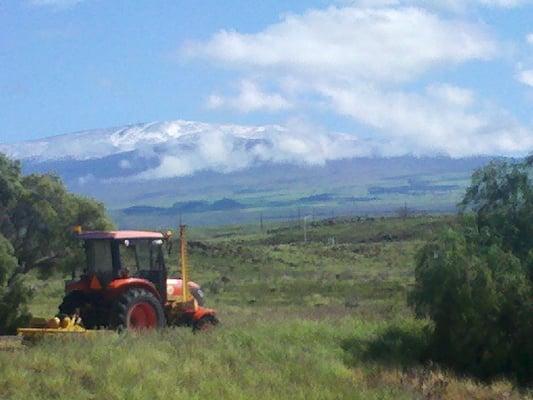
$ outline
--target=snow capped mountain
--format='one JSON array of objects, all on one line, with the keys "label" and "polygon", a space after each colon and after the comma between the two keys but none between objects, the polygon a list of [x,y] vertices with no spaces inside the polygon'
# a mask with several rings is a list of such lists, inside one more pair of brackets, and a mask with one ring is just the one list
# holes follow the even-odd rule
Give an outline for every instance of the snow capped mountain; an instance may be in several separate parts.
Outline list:
[{"label": "snow capped mountain", "polygon": [[[99,199],[114,211],[114,216],[121,226],[134,227],[168,223],[168,214],[146,216],[129,210],[129,214],[121,211],[131,206],[166,206],[186,201],[231,199],[243,206],[243,210],[217,211],[216,221],[211,213],[188,216],[188,221],[200,224],[235,223],[235,218],[258,220],[256,207],[273,214],[288,215],[294,207],[309,207],[309,199],[320,199],[320,207],[335,208],[343,212],[354,207],[355,201],[360,212],[395,209],[397,202],[415,201],[411,192],[397,200],[410,187],[426,202],[428,193],[432,193],[431,207],[441,210],[453,207],[472,170],[487,162],[486,158],[455,159],[444,156],[420,157],[405,155],[405,147],[398,143],[363,140],[353,135],[327,132],[295,121],[286,125],[247,126],[212,124],[178,120],[174,121],[138,124],[115,128],[90,130],[13,144],[0,144],[0,151],[15,159],[20,159],[25,173],[55,173],[61,177],[71,191]],[[373,192],[384,186],[382,193],[393,193],[389,198],[377,199]],[[295,203],[293,197],[300,194],[303,200]],[[433,184],[442,180],[444,185]]]},{"label": "snow capped mountain", "polygon": [[37,140],[7,145],[0,144],[0,150],[12,157],[23,160],[28,159],[43,161],[66,159],[85,160],[93,158],[100,158],[119,153],[143,149],[144,147],[171,142],[179,142],[185,144],[193,141],[201,135],[209,134],[216,131],[232,135],[237,138],[249,139],[260,138],[267,130],[274,131],[283,131],[282,127],[277,126],[259,127],[253,127],[233,125],[218,125],[180,120],[175,121],[144,123],[113,128],[89,130],[54,136]]},{"label": "snow capped mountain", "polygon": [[[249,167],[259,162],[289,163],[319,165],[331,160],[368,155],[370,147],[353,136],[344,134],[323,132],[296,124],[283,127],[278,125],[254,126],[224,125],[177,120],[175,121],[138,124],[115,128],[91,130],[50,137],[38,140],[0,146],[0,150],[11,157],[35,164],[57,161],[83,161],[116,157],[115,166],[123,179],[125,175],[130,179],[168,178],[189,175],[201,170],[215,170],[221,172],[229,172]],[[139,169],[142,164],[145,168]]]}]

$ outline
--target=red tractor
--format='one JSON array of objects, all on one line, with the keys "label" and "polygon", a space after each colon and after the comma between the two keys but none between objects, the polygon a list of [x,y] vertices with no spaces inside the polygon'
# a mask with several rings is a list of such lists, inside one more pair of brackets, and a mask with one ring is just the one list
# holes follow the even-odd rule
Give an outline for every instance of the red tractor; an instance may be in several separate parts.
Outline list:
[{"label": "red tractor", "polygon": [[164,255],[164,245],[169,243],[170,236],[158,232],[136,231],[78,231],[78,238],[84,241],[87,262],[86,267],[80,278],[67,282],[65,286],[65,296],[59,308],[59,313],[64,316],[79,315],[85,328],[138,329],[160,328],[169,325],[189,325],[195,330],[207,328],[218,323],[214,310],[203,307],[204,302],[203,293],[199,285],[188,281],[187,251],[184,233],[184,227],[180,227],[181,251],[181,278],[168,278]]}]

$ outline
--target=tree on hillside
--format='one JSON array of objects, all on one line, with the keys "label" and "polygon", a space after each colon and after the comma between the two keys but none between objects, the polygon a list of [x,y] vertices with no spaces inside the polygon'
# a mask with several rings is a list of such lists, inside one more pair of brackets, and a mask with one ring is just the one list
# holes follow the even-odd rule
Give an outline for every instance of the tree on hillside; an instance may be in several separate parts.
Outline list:
[{"label": "tree on hillside", "polygon": [[411,303],[418,316],[430,318],[433,322],[432,344],[431,353],[435,359],[484,378],[489,378],[504,373],[513,375],[522,383],[533,383],[533,324],[531,320],[533,313],[532,247],[533,243],[533,187],[531,179],[531,157],[522,163],[493,162],[473,174],[472,183],[460,205],[464,212],[461,226],[455,230],[449,229],[427,243],[418,253],[415,274],[416,284],[410,297]]},{"label": "tree on hillside", "polygon": [[507,251],[511,252],[523,261],[528,257],[529,253],[533,248],[533,189],[530,174],[532,170],[533,157],[530,157],[526,162],[518,164],[511,164],[504,162],[493,162],[473,174],[472,183],[460,205],[463,210],[474,210],[477,228],[485,232],[492,242],[497,242]]},{"label": "tree on hillside", "polygon": [[25,316],[24,305],[29,295],[28,291],[23,287],[20,275],[34,269],[43,272],[49,272],[54,269],[66,269],[83,258],[81,247],[72,234],[72,226],[80,225],[87,229],[109,229],[112,225],[106,214],[103,205],[93,200],[69,193],[57,176],[33,174],[26,176],[22,174],[19,162],[10,160],[0,153],[0,331],[12,330],[19,317]]}]

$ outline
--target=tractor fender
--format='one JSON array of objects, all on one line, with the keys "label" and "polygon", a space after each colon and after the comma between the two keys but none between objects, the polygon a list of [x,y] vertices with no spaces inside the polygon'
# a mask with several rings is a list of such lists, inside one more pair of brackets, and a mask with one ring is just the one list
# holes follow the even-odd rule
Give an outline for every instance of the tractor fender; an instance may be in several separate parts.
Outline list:
[{"label": "tractor fender", "polygon": [[115,298],[126,290],[133,288],[138,288],[146,290],[153,294],[157,299],[161,301],[161,296],[153,283],[144,279],[140,278],[123,278],[114,280],[105,288],[106,296],[109,300]]},{"label": "tractor fender", "polygon": [[201,307],[197,307],[192,316],[192,321],[197,321],[206,316],[216,316],[216,314],[215,310],[208,308]]}]

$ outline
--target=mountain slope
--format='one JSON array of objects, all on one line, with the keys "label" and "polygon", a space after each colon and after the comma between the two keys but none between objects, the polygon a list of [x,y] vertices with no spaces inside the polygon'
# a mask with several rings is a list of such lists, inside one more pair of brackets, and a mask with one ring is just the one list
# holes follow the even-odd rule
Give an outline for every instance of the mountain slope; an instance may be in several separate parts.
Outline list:
[{"label": "mountain slope", "polygon": [[[441,156],[402,156],[382,157],[383,149],[377,144],[345,134],[303,131],[299,127],[218,125],[179,120],[81,132],[21,143],[0,145],[0,151],[22,160],[25,172],[52,172],[62,177],[71,190],[103,200],[122,226],[159,225],[168,222],[169,215],[187,214],[188,220],[197,224],[256,221],[261,214],[268,218],[284,218],[302,212],[329,215],[333,213],[381,213],[393,210],[406,203],[415,208],[437,211],[451,210],[463,192],[472,170],[487,162],[487,157],[457,159]],[[187,208],[188,201],[203,206]]]}]

